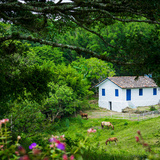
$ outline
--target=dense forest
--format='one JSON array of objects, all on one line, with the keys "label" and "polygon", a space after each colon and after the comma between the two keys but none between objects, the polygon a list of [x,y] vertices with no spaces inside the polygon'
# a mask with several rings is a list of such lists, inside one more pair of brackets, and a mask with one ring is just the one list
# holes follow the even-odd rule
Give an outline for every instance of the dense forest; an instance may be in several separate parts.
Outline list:
[{"label": "dense forest", "polygon": [[0,5],[0,85],[0,115],[1,119],[6,118],[12,119],[10,126],[13,136],[18,135],[24,136],[27,142],[27,136],[31,139],[36,137],[35,134],[41,133],[47,129],[49,130],[50,125],[56,121],[58,116],[65,117],[71,116],[79,111],[90,107],[88,100],[94,99],[98,91],[93,87],[102,80],[107,77],[115,76],[134,75],[138,76],[146,74],[152,74],[152,78],[160,85],[160,25],[160,2],[147,0],[141,1],[129,0],[105,0],[101,1],[97,0],[89,0],[81,1],[75,0],[64,2],[60,0],[56,2],[52,1],[24,0],[25,1],[11,0],[1,0]]}]

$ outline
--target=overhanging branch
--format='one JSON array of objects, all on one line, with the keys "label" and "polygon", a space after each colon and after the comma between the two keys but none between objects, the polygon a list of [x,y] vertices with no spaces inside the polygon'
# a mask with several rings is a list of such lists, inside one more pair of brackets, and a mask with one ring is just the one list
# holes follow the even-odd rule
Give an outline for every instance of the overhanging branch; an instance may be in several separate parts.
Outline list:
[{"label": "overhanging branch", "polygon": [[67,49],[74,50],[78,52],[83,52],[93,57],[95,57],[99,59],[104,60],[109,62],[114,63],[121,65],[133,65],[133,63],[121,61],[116,60],[112,58],[110,58],[105,55],[100,55],[97,53],[88,49],[84,48],[71,45],[66,44],[62,44],[53,42],[40,39],[31,37],[32,36],[24,36],[17,34],[18,35],[13,34],[15,35],[10,35],[3,37],[0,38],[0,43],[4,42],[4,41],[13,39],[16,40],[24,40],[31,41],[33,42],[42,44],[47,45],[54,47],[64,48]]}]

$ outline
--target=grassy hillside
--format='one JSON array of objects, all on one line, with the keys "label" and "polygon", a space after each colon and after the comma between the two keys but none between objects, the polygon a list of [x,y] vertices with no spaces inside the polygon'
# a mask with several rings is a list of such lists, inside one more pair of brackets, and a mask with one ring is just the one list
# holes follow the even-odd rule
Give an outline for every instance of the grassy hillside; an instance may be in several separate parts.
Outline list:
[{"label": "grassy hillside", "polygon": [[[94,160],[107,159],[133,159],[137,157],[141,158],[146,156],[148,154],[142,146],[142,145],[136,142],[135,137],[137,135],[137,131],[140,130],[144,140],[147,143],[151,146],[151,150],[155,153],[160,153],[160,124],[159,126],[160,121],[160,117],[141,121],[140,122],[121,119],[109,119],[105,118],[95,119],[91,119],[85,120],[78,116],[77,118],[64,119],[59,123],[55,124],[54,129],[54,135],[65,134],[68,144],[72,144],[70,150],[74,151],[74,144],[77,148],[80,144],[75,144],[80,140],[82,144],[86,137],[88,136],[88,139],[86,141],[84,146],[82,145],[82,149],[80,154],[82,154],[84,159],[90,159]],[[110,121],[114,125],[115,129],[113,130],[106,127],[103,129],[101,129],[101,121]],[[110,144],[106,145],[105,142],[109,137],[117,137],[118,141],[117,145],[113,142]],[[89,135],[87,133],[88,128],[94,128],[98,131]]]}]

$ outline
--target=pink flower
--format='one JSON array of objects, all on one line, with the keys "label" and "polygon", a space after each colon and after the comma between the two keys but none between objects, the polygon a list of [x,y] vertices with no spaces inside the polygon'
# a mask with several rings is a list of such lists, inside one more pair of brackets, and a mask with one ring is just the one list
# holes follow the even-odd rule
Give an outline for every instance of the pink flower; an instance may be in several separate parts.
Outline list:
[{"label": "pink flower", "polygon": [[139,130],[137,132],[139,136],[141,134]]},{"label": "pink flower", "polygon": [[0,149],[3,150],[3,145],[2,146],[1,144]]},{"label": "pink flower", "polygon": [[53,138],[48,139],[50,140],[48,141],[53,143],[57,140],[56,139],[52,137]]},{"label": "pink flower", "polygon": [[86,131],[89,133],[93,132],[92,131],[92,128],[91,128]]},{"label": "pink flower", "polygon": [[41,150],[35,148],[34,147],[32,151],[34,155],[37,155],[41,153]]},{"label": "pink flower", "polygon": [[64,135],[62,135],[60,136],[61,140],[65,140]]},{"label": "pink flower", "polygon": [[9,122],[9,119],[4,119],[5,122]]},{"label": "pink flower", "polygon": [[1,119],[1,123],[4,124],[5,122],[4,118],[2,121]]},{"label": "pink flower", "polygon": [[72,154],[70,157],[70,160],[74,160],[74,156]]},{"label": "pink flower", "polygon": [[0,149],[3,148],[3,144],[2,146],[1,144]]},{"label": "pink flower", "polygon": [[145,147],[150,145],[146,144],[148,143],[144,143],[143,146],[145,146]]},{"label": "pink flower", "polygon": [[68,156],[66,154],[62,154],[64,155],[62,156],[63,160],[68,160]]},{"label": "pink flower", "polygon": [[15,151],[15,153],[18,157],[20,155],[18,151]]},{"label": "pink flower", "polygon": [[92,133],[96,132],[96,129],[91,128],[86,131],[89,133],[91,133],[94,132]]},{"label": "pink flower", "polygon": [[52,148],[55,146],[52,144],[49,146]]},{"label": "pink flower", "polygon": [[4,119],[0,120],[0,125],[2,124],[6,124],[4,123],[9,122],[9,119]]},{"label": "pink flower", "polygon": [[52,138],[58,139],[59,137],[60,136],[56,136],[52,135]]},{"label": "pink flower", "polygon": [[30,160],[28,156],[29,155],[25,155],[19,158],[21,159],[18,160]]},{"label": "pink flower", "polygon": [[18,151],[19,149],[20,154],[25,154],[26,152],[26,151],[22,146],[18,146]]},{"label": "pink flower", "polygon": [[139,137],[136,136],[135,139],[136,137],[136,142],[139,142]]}]

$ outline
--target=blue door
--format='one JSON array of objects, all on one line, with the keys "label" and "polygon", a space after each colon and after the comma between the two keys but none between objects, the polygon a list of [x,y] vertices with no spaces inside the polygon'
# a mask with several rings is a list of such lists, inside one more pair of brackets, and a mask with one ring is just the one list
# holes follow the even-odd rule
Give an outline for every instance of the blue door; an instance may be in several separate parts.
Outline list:
[{"label": "blue door", "polygon": [[126,99],[127,101],[131,100],[131,89],[127,89],[126,92]]}]

